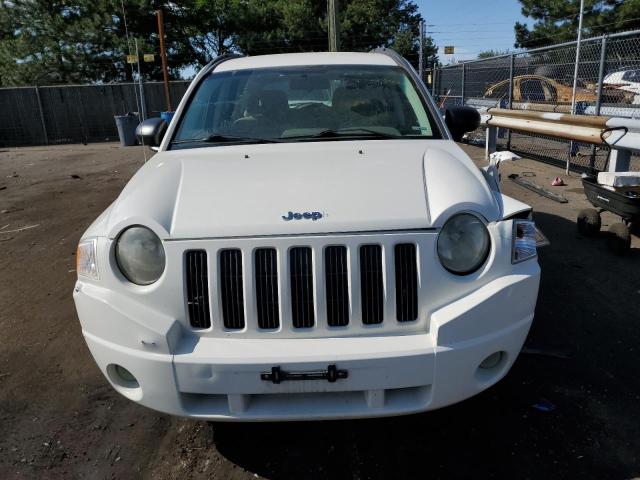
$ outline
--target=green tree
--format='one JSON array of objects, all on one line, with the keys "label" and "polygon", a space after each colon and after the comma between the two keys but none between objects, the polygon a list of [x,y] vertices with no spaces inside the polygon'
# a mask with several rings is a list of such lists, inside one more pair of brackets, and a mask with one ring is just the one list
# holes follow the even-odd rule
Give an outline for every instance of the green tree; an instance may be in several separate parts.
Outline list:
[{"label": "green tree", "polygon": [[[251,54],[304,51],[325,51],[328,45],[327,32],[327,6],[325,1],[311,0],[273,0],[269,2],[244,2],[243,23],[237,30],[236,40],[240,51]],[[340,43],[342,51],[366,51],[380,47],[391,47],[417,65],[418,61],[419,33],[419,23],[421,19],[416,3],[409,0],[341,0],[338,15],[340,22]],[[426,37],[424,53],[425,59],[436,60],[437,48],[430,37]]]},{"label": "green tree", "polygon": [[168,25],[167,37],[172,36],[175,41],[170,52],[172,56],[179,51],[186,62],[196,65],[204,65],[217,56],[230,52],[238,50],[237,33],[245,27],[244,22],[254,23],[246,16],[245,0],[184,0],[180,2],[167,3],[164,8],[175,21]]},{"label": "green tree", "polygon": [[[522,6],[522,14],[534,20],[533,28],[529,29],[524,23],[516,22],[515,29],[516,39],[515,48],[533,48],[561,42],[575,40],[578,26],[580,0],[519,0]],[[583,23],[583,35],[590,36],[640,28],[640,0],[586,0],[585,5]]]},{"label": "green tree", "polygon": [[[130,34],[138,39],[141,53],[158,53],[157,26],[151,2],[144,0],[126,0],[124,14],[120,0],[78,0],[71,2],[60,0],[0,0],[0,85],[46,84],[124,81],[132,79],[132,69],[126,62],[126,55],[134,52],[133,40],[127,41],[124,17],[125,13]],[[184,64],[191,61],[192,53],[184,47],[184,41],[173,34],[167,41],[172,53],[171,72],[176,76]],[[160,78],[159,60],[154,64],[143,64],[147,77]],[[169,12],[167,19],[171,32],[178,23],[176,17]]]},{"label": "green tree", "polygon": [[[268,1],[226,0],[187,0],[170,7],[176,18],[181,18],[179,37],[187,39],[193,62],[202,65],[217,55],[231,51],[251,55],[292,52],[324,51],[328,48],[327,27],[327,1],[309,0],[272,0]],[[341,50],[364,51],[379,47],[392,47],[418,65],[418,26],[421,18],[415,3],[409,0],[341,0],[339,12]],[[431,38],[427,37],[424,50],[425,60],[436,61],[437,48]]]},{"label": "green tree", "polygon": [[491,49],[489,50],[481,51],[476,58],[481,59],[489,58],[497,56],[507,55],[511,53],[508,49],[502,50],[504,51]]},{"label": "green tree", "polygon": [[326,3],[312,0],[272,0],[267,2],[253,1],[243,3],[240,14],[241,24],[235,33],[239,52],[250,55],[257,55],[271,53],[318,51],[327,50]]},{"label": "green tree", "polygon": [[[101,49],[96,48],[97,44],[107,41],[111,34],[98,26],[111,22],[109,16],[96,5],[79,5],[69,6],[65,1],[26,0],[2,1],[1,15],[3,28],[0,41],[0,84],[5,85],[18,84],[28,81],[32,83],[50,83],[83,81],[86,77],[108,77],[113,69],[118,67],[112,64]],[[92,42],[87,42],[87,32],[91,32]]]},{"label": "green tree", "polygon": [[[127,54],[134,53],[133,38],[137,39],[141,53],[155,53],[156,62],[142,64],[143,74],[146,79],[161,79],[157,25],[155,9],[162,4],[164,12],[165,36],[170,75],[175,78],[188,66],[199,67],[218,55],[231,51],[251,55],[285,52],[321,51],[327,49],[327,6],[324,0],[182,0],[178,2],[159,0],[0,0],[0,86],[38,84],[128,81],[133,79],[132,67],[125,62]],[[378,47],[392,47],[418,65],[418,27],[421,17],[413,0],[341,0],[339,13],[342,50],[366,51]],[[425,65],[435,58],[437,50],[431,39],[427,38],[425,49]]]}]

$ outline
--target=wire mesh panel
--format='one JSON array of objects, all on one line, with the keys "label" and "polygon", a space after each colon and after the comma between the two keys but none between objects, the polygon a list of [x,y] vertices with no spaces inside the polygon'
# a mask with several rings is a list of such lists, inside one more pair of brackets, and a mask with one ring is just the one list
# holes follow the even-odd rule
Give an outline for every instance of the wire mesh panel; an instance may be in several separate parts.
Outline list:
[{"label": "wire mesh panel", "polygon": [[462,65],[457,65],[452,67],[440,69],[437,75],[436,97],[439,104],[445,107],[458,105],[462,105],[462,77],[463,69]]},{"label": "wire mesh panel", "polygon": [[603,81],[603,88],[609,91],[624,91],[625,97],[620,101],[614,102],[615,98],[604,98],[601,110],[602,114],[607,115],[631,118],[640,118],[640,37],[617,37],[608,39],[606,43],[606,54]]},{"label": "wire mesh panel", "polygon": [[113,116],[137,111],[134,84],[117,85],[46,87],[41,88],[41,93],[45,115],[45,119],[49,136],[49,143],[84,143],[100,141],[108,141],[118,139]]},{"label": "wire mesh panel", "polygon": [[[433,95],[441,109],[463,104],[485,108],[495,106],[541,111],[570,112],[572,108],[572,96],[576,55],[576,41],[563,44],[480,60],[469,61],[438,68],[434,75]],[[0,147],[87,142],[112,141],[118,139],[114,116],[141,110],[139,85],[131,83],[72,86],[49,86],[0,89]],[[575,113],[581,115],[598,114],[628,118],[640,118],[640,30],[587,39],[581,43],[577,77]],[[536,135],[518,134],[501,129],[499,133],[498,146],[563,164],[569,158],[572,168],[579,170],[590,167],[604,168],[609,149]],[[143,87],[144,109],[150,118],[167,109],[163,82],[146,82]],[[176,106],[189,86],[187,81],[170,82],[171,100]],[[324,50],[326,42],[318,40],[317,45],[295,46],[294,51]],[[357,42],[348,46],[353,50],[369,50],[372,45]],[[469,136],[478,143],[483,141],[484,131],[478,130]],[[251,53],[270,53],[273,46],[265,45],[262,50]],[[631,167],[640,169],[634,156]]]},{"label": "wire mesh panel", "polygon": [[[572,113],[573,83],[576,55],[576,43],[549,49],[541,49],[516,55],[514,60],[513,99],[512,108],[539,111],[552,111],[566,113]],[[511,140],[507,148],[531,157],[554,160],[563,165],[569,156],[576,165],[588,166],[591,149],[590,145],[568,142],[541,135],[526,135],[513,133],[506,138]],[[582,78],[577,84],[576,99],[579,103],[575,113],[585,113],[586,102],[597,103],[597,89],[592,87],[597,83],[599,59],[599,43],[591,42],[582,44],[578,74],[578,79]]]},{"label": "wire mesh panel", "polygon": [[[34,145],[100,142],[118,140],[118,135],[113,116],[141,110],[139,84],[129,83],[122,84],[50,86],[0,89],[0,147],[8,147]],[[166,110],[166,103],[163,82],[150,82],[143,85],[145,108],[148,116],[159,116],[159,113]],[[171,100],[177,105],[189,85],[187,81],[170,82]]]},{"label": "wire mesh panel", "polygon": [[484,61],[471,63],[466,66],[465,79],[465,96],[467,100],[473,99],[486,98],[499,101],[500,100],[508,101],[509,94],[510,64],[511,60],[509,55]]},{"label": "wire mesh panel", "polygon": [[[437,90],[437,96],[444,108],[461,103],[463,95],[465,104],[482,108],[508,106],[509,93],[511,93],[511,108],[516,109],[595,115],[617,116],[627,118],[640,118],[640,31],[583,40],[580,47],[577,78],[575,74],[577,43],[573,42],[513,54],[513,72],[510,78],[511,54],[442,68],[435,75],[443,82]],[[526,156],[564,165],[569,160],[571,169],[580,171],[591,168],[605,169],[610,148],[562,140],[547,136],[498,130],[498,147],[510,149]],[[470,141],[479,144],[484,141],[484,128],[468,134]],[[633,155],[631,169],[640,170],[640,159]],[[444,97],[450,91],[459,94],[457,102]],[[574,76],[576,80],[575,107],[573,103],[573,92]]]},{"label": "wire mesh panel", "polygon": [[46,144],[46,139],[38,97],[39,91],[35,88],[28,87],[25,88],[0,89],[0,147],[27,145]]},{"label": "wire mesh panel", "polygon": [[[508,109],[510,97],[511,77],[510,78],[512,58],[511,56],[502,56],[484,61],[469,63],[465,69],[465,104],[470,106],[483,107],[497,106]],[[474,132],[469,133],[469,137],[477,139],[478,143],[482,142],[484,137],[484,129],[480,128]],[[504,132],[502,129],[499,133],[502,138]]]}]

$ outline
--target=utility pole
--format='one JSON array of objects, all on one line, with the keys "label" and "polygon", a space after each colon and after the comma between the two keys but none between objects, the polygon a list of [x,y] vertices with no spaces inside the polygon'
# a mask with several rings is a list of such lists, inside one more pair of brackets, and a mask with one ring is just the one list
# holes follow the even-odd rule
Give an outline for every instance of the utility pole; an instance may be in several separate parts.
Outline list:
[{"label": "utility pole", "polygon": [[[579,21],[577,37],[576,51],[573,84],[572,95],[571,114],[575,115],[576,111],[576,99],[577,85],[579,70],[580,50],[581,46],[584,5],[584,0],[580,1]],[[570,161],[571,155],[568,155],[566,165],[566,174],[569,174],[570,166]],[[573,152],[574,148],[574,142],[571,141],[570,152]]]},{"label": "utility pole", "polygon": [[339,39],[339,22],[337,17],[337,13],[339,6],[338,4],[339,0],[328,0],[328,35],[329,51],[336,52],[340,50]]},{"label": "utility pole", "polygon": [[167,111],[171,112],[173,111],[170,94],[169,87],[168,69],[164,38],[163,10],[160,7],[156,12],[158,23],[158,29],[160,44],[160,49],[163,73],[164,81],[164,88],[167,105]]},{"label": "utility pole", "polygon": [[423,63],[424,49],[424,20],[421,20],[419,24],[419,37],[420,35],[419,42],[419,75],[420,79],[424,81],[424,67]]}]

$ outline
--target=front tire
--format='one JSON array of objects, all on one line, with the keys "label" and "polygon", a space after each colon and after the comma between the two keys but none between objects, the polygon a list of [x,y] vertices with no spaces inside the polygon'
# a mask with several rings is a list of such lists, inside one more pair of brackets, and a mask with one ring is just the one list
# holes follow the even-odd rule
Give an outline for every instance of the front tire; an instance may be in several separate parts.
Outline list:
[{"label": "front tire", "polygon": [[577,226],[580,233],[585,236],[590,237],[597,235],[601,228],[601,219],[600,215],[598,211],[594,209],[584,209],[579,212],[577,220]]}]

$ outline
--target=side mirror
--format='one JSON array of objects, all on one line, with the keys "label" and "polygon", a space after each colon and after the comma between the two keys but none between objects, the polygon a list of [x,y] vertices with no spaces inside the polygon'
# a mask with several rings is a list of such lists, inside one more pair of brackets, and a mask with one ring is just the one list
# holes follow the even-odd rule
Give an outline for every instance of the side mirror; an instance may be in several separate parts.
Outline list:
[{"label": "side mirror", "polygon": [[476,109],[468,106],[460,106],[458,107],[451,107],[446,110],[445,117],[445,122],[455,141],[461,141],[464,134],[465,133],[473,131],[479,127],[481,119],[480,115]]},{"label": "side mirror", "polygon": [[156,117],[145,120],[136,127],[136,136],[140,142],[147,146],[154,147],[159,146],[166,132],[168,126],[166,121],[161,118]]}]

